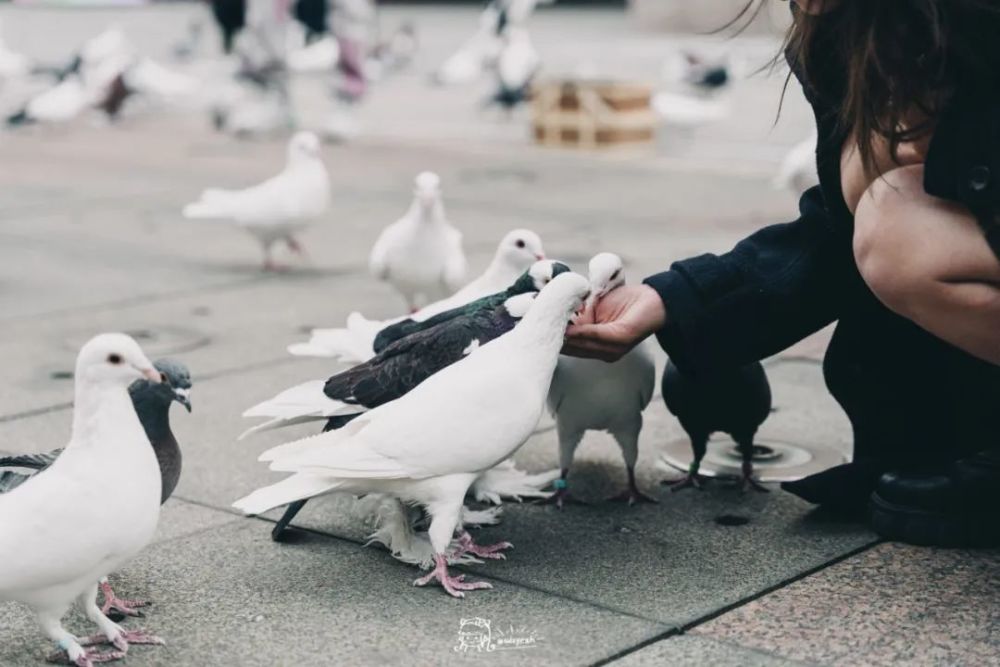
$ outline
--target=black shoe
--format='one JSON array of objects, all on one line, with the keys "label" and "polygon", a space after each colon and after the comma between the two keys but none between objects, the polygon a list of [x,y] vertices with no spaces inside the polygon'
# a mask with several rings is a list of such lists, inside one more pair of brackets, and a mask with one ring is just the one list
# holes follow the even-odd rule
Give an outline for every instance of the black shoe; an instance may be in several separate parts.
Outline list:
[{"label": "black shoe", "polygon": [[896,472],[884,474],[871,498],[871,519],[873,529],[884,538],[917,545],[951,547],[985,547],[1000,546],[1000,520],[996,517],[1000,503],[1000,451],[982,453],[959,460],[937,472],[909,473]]},{"label": "black shoe", "polygon": [[811,503],[840,514],[854,515],[863,513],[867,508],[870,497],[885,467],[873,462],[860,461],[841,465],[793,482],[783,482],[780,488]]}]

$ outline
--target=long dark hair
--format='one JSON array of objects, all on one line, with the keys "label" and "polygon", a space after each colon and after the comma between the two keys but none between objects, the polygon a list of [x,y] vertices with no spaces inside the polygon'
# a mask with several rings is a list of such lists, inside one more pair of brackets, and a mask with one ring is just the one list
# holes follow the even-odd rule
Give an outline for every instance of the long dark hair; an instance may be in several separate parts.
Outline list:
[{"label": "long dark hair", "polygon": [[[822,93],[837,95],[840,131],[856,135],[859,153],[865,169],[876,173],[875,142],[879,137],[886,139],[895,160],[900,144],[924,138],[932,132],[936,119],[956,91],[995,90],[1000,79],[1000,0],[821,0],[831,5],[830,11],[812,15],[798,9],[784,42],[784,53],[803,76],[805,84]],[[750,0],[732,26],[752,20],[769,0]]]}]

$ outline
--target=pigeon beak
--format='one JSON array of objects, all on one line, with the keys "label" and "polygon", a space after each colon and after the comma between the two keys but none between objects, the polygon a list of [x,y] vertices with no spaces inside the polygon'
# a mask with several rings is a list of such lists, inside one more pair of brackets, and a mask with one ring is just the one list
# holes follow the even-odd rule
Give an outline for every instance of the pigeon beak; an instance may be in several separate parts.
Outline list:
[{"label": "pigeon beak", "polygon": [[190,399],[190,389],[174,388],[174,400],[184,406],[190,414],[192,411],[192,405]]},{"label": "pigeon beak", "polygon": [[154,368],[151,367],[143,369],[138,369],[144,378],[155,384],[161,384],[161,375],[159,371]]},{"label": "pigeon beak", "polygon": [[536,253],[534,258],[538,261],[542,261],[545,260],[545,255],[542,253]]}]

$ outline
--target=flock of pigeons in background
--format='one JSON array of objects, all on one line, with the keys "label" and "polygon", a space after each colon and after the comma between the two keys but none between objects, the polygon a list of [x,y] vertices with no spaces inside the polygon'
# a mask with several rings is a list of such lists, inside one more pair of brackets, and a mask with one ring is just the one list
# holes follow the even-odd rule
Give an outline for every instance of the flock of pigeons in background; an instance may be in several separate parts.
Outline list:
[{"label": "flock of pigeons in background", "polygon": [[[453,597],[491,585],[451,574],[451,565],[504,558],[510,543],[478,544],[469,529],[499,522],[501,501],[531,498],[560,507],[571,500],[568,477],[577,446],[587,431],[609,431],[622,450],[628,486],[616,499],[633,503],[657,502],[638,488],[635,471],[644,411],[654,396],[655,368],[650,351],[642,344],[613,364],[561,355],[567,323],[626,282],[622,258],[606,251],[593,256],[583,277],[564,263],[547,258],[541,237],[529,229],[513,229],[502,237],[487,268],[470,281],[461,232],[447,218],[439,176],[427,171],[416,176],[412,204],[400,219],[384,228],[369,254],[370,275],[392,286],[407,306],[401,316],[380,322],[352,312],[343,327],[313,330],[309,340],[289,346],[290,354],[345,361],[347,370],[290,388],[246,410],[245,417],[263,419],[240,437],[306,423],[322,424],[322,432],[268,449],[258,459],[288,476],[233,503],[248,516],[287,507],[271,533],[277,542],[309,500],[333,493],[361,497],[352,510],[377,525],[371,541],[384,545],[396,559],[429,571],[414,582],[419,587],[436,581]],[[124,657],[130,645],[163,643],[148,631],[124,628],[113,619],[139,615],[148,602],[118,597],[106,578],[140,552],[153,538],[161,506],[175,489],[181,473],[181,450],[170,426],[169,409],[175,401],[191,410],[191,374],[179,360],[148,361],[136,341],[123,334],[101,334],[82,346],[76,363],[72,437],[64,450],[0,459],[0,600],[18,600],[33,609],[43,630],[60,648],[51,658],[83,667]],[[261,241],[267,269],[276,268],[269,251],[277,241],[302,250],[294,235],[329,208],[329,180],[314,133],[298,132],[290,139],[286,168],[263,184],[239,191],[207,190],[183,211],[187,217],[235,223]],[[690,436],[695,458],[689,473],[673,486],[702,486],[698,470],[709,436],[718,430],[731,434],[744,458],[742,488],[767,491],[755,480],[752,461],[754,435],[771,410],[771,396],[766,376],[758,363],[714,378],[690,378],[669,362],[662,380],[663,398]],[[540,427],[546,405],[557,426],[560,469],[536,474],[518,469],[511,457]],[[88,638],[73,637],[60,622],[75,599],[100,632]],[[488,505],[485,510],[467,507],[467,497]]]},{"label": "flock of pigeons in background", "polygon": [[[0,109],[11,128],[29,124],[65,124],[95,109],[113,123],[128,105],[155,105],[207,113],[216,129],[242,137],[288,132],[299,125],[289,85],[290,76],[329,76],[331,108],[319,133],[326,139],[343,142],[359,135],[362,103],[371,87],[412,64],[420,47],[416,27],[408,21],[383,36],[374,0],[297,0],[275,13],[275,0],[211,0],[211,13],[220,35],[221,57],[204,57],[204,25],[195,20],[171,50],[176,65],[167,65],[141,54],[120,28],[114,26],[91,38],[59,64],[40,64],[6,46],[0,29]],[[530,37],[529,24],[536,7],[556,0],[490,0],[480,15],[476,31],[432,73],[431,82],[444,86],[468,85],[491,74],[495,89],[486,102],[510,112],[529,99],[543,62]],[[731,116],[731,90],[743,67],[728,56],[680,51],[668,58],[663,68],[664,87],[650,102],[664,123],[676,127],[703,126]],[[788,154],[774,180],[775,186],[799,192],[818,181],[814,164],[815,137],[809,137]],[[590,66],[578,65],[578,76],[587,79]]]}]

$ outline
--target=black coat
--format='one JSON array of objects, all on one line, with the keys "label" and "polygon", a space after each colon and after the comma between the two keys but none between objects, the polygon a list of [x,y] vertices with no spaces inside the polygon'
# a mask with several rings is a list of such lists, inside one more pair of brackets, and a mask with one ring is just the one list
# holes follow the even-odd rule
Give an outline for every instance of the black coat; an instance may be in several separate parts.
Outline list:
[{"label": "black coat", "polygon": [[[913,460],[914,455],[953,457],[964,452],[1000,445],[1000,367],[981,361],[941,340],[883,306],[861,279],[852,250],[853,220],[841,192],[840,157],[845,137],[836,124],[837,95],[805,88],[819,129],[817,156],[820,184],[801,196],[799,220],[763,228],[720,256],[708,254],[681,261],[644,281],[661,295],[668,313],[668,325],[657,334],[660,343],[683,373],[697,373],[741,365],[773,355],[834,321],[838,323],[824,361],[825,383],[852,420],[856,458]],[[978,90],[960,89],[938,122],[925,165],[925,191],[932,195],[963,204],[976,214],[1000,256],[1000,230],[995,213],[1000,209],[1000,93],[989,83]],[[837,90],[836,72],[830,69],[825,90]]]}]

